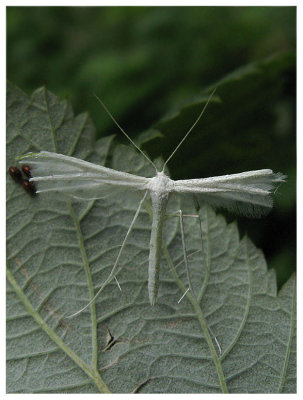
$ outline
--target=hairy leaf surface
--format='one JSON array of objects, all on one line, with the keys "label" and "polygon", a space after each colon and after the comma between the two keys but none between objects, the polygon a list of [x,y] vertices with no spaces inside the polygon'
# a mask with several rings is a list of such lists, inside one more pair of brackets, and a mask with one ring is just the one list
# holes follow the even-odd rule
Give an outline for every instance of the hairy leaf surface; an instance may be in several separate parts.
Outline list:
[{"label": "hairy leaf surface", "polygon": [[[146,204],[133,230],[121,259],[120,271],[117,276],[122,289],[121,293],[114,281],[106,287],[94,305],[73,319],[65,318],[88,303],[110,272],[123,239],[140,200],[136,196],[77,203],[68,201],[52,193],[32,196],[8,176],[7,189],[7,391],[17,393],[96,393],[100,392],[195,393],[283,393],[296,391],[295,354],[295,276],[291,278],[277,295],[274,271],[268,271],[262,252],[256,248],[246,236],[240,240],[236,224],[227,225],[223,218],[204,205],[200,210],[203,238],[202,244],[198,218],[185,218],[185,237],[193,289],[179,302],[188,285],[177,218],[169,218],[165,224],[159,295],[156,306],[150,307],[147,291],[147,274],[150,228],[150,205]],[[94,142],[94,127],[86,114],[74,116],[70,106],[42,87],[30,97],[9,83],[8,88],[7,166],[14,165],[15,156],[31,151],[47,150],[70,155],[140,175],[151,176],[153,172],[141,156],[129,147],[114,144],[112,136]],[[181,209],[188,213],[194,213],[192,198],[180,204],[178,199],[172,199],[168,213]]]}]

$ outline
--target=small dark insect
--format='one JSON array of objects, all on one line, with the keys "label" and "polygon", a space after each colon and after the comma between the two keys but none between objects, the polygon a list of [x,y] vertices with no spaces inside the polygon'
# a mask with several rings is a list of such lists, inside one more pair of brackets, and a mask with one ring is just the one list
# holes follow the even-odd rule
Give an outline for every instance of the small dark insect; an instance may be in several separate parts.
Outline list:
[{"label": "small dark insect", "polygon": [[23,173],[28,177],[31,178],[31,171],[30,166],[26,165],[23,165],[22,168]]},{"label": "small dark insect", "polygon": [[16,167],[15,166],[11,166],[10,168],[9,166],[8,172],[10,175],[16,182],[21,183],[22,179],[22,175],[20,170]]},{"label": "small dark insect", "polygon": [[[27,178],[23,178],[22,173],[19,168],[18,168],[14,166],[10,166],[8,170],[8,172],[13,179],[18,183],[22,183],[23,188],[30,194],[33,195],[37,194],[36,193],[36,188],[34,184],[30,182]],[[31,176],[30,166],[26,165],[21,167],[24,174],[25,175],[30,178]]]},{"label": "small dark insect", "polygon": [[30,182],[28,181],[30,180],[24,179],[22,183],[23,187],[29,194],[34,195],[36,194],[36,188],[34,184]]}]

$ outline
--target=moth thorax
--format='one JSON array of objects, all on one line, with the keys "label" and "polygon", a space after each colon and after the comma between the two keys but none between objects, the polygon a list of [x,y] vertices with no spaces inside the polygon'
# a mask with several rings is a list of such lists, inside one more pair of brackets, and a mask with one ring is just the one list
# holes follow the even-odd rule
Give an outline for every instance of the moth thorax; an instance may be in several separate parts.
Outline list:
[{"label": "moth thorax", "polygon": [[163,172],[158,172],[156,176],[150,179],[149,188],[152,192],[154,192],[159,195],[164,194],[162,195],[167,195],[174,190],[174,182]]}]

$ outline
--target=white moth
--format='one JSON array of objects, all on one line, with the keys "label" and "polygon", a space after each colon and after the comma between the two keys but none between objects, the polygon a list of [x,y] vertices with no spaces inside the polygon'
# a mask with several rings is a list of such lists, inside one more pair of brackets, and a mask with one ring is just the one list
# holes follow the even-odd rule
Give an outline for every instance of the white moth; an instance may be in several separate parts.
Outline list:
[{"label": "white moth", "polygon": [[142,192],[143,196],[122,244],[112,271],[94,297],[85,307],[73,315],[78,314],[89,306],[97,297],[108,283],[114,278],[117,271],[120,256],[145,199],[149,193],[151,199],[153,216],[151,230],[148,275],[148,289],[150,304],[154,306],[158,291],[162,241],[162,228],[168,202],[171,194],[194,194],[203,201],[218,206],[250,216],[261,216],[270,210],[273,203],[271,194],[277,184],[284,181],[285,176],[268,169],[244,172],[236,174],[198,179],[178,180],[172,180],[164,172],[164,168],[200,119],[214,92],[214,90],[197,119],[165,163],[162,170],[158,171],[153,162],[140,150],[119,125],[103,103],[98,99],[114,122],[133,144],[155,168],[155,177],[148,178],[114,170],[72,157],[60,154],[43,151],[39,153],[31,153],[18,157],[18,162],[22,165],[30,165],[32,177],[30,181],[37,185],[37,193],[48,192],[64,193],[74,198],[87,200],[101,198],[116,190]]}]

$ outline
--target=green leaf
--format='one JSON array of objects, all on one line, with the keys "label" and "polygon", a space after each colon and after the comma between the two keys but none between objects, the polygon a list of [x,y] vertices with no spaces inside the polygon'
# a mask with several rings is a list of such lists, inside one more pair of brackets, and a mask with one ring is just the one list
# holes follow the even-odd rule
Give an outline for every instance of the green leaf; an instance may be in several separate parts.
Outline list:
[{"label": "green leaf", "polygon": [[[114,281],[108,285],[94,304],[74,319],[65,318],[85,305],[108,276],[139,201],[135,196],[77,203],[67,201],[54,194],[30,195],[8,176],[7,187],[7,391],[11,393],[96,393],[100,392],[197,393],[247,392],[282,393],[296,391],[295,330],[295,276],[291,277],[277,295],[274,271],[268,270],[262,253],[245,237],[240,241],[236,224],[226,224],[224,218],[205,206],[200,209],[203,237],[202,243],[197,218],[185,218],[185,237],[193,289],[178,303],[188,286],[177,217],[166,220],[158,302],[153,308],[149,304],[147,290],[147,273],[150,227],[150,209],[148,203],[141,214],[125,248],[117,277],[122,288],[121,293]],[[152,171],[141,156],[129,147],[114,144],[112,136],[94,142],[94,128],[86,113],[75,117],[70,106],[43,88],[36,90],[30,98],[16,87],[8,83],[7,146],[7,166],[13,165],[16,156],[31,151],[47,150],[66,154],[151,177]],[[173,198],[168,213],[182,208],[187,213],[193,213],[191,198],[181,202]]]}]

